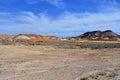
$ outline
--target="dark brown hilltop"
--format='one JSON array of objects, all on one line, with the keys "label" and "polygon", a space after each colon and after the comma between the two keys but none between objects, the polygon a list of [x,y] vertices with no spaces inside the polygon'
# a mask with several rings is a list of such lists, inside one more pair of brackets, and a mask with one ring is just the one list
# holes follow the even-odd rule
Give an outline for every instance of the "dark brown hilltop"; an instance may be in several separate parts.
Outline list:
[{"label": "dark brown hilltop", "polygon": [[78,39],[80,38],[84,40],[89,40],[102,41],[117,41],[119,39],[119,35],[110,30],[105,30],[107,31],[95,31],[87,32],[79,36],[78,36],[74,38]]}]

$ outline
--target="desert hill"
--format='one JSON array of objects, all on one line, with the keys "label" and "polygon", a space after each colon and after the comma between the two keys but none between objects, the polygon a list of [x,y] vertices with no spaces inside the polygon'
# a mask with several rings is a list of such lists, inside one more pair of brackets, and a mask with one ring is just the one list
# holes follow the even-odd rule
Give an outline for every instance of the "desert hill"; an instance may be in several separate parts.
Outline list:
[{"label": "desert hill", "polygon": [[95,31],[87,32],[79,36],[73,38],[79,39],[80,38],[84,40],[96,40],[100,41],[98,40],[107,41],[117,41],[118,40],[120,36],[112,31],[111,30],[108,30],[104,31]]},{"label": "desert hill", "polygon": [[0,34],[0,39],[5,39],[10,37],[10,36],[6,34],[2,34],[1,36]]},{"label": "desert hill", "polygon": [[77,36],[73,37],[65,38],[62,39],[56,36],[50,35],[52,36],[45,36],[37,34],[19,34],[14,36],[6,35],[8,34],[2,35],[0,35],[0,39],[4,39],[5,41],[5,39],[13,41],[20,41],[18,40],[27,41],[42,41],[40,42],[47,41],[58,41],[62,40],[60,41],[65,40],[71,40],[69,41],[73,40],[77,41],[81,40],[96,41],[116,41],[120,40],[120,35],[117,34],[110,30],[102,31],[96,30],[98,31],[85,32],[84,34]]},{"label": "desert hill", "polygon": [[55,36],[44,36],[36,34],[19,34],[13,37],[14,42],[15,41],[20,40],[25,40],[38,41],[45,41],[54,40],[58,40],[59,38]]}]

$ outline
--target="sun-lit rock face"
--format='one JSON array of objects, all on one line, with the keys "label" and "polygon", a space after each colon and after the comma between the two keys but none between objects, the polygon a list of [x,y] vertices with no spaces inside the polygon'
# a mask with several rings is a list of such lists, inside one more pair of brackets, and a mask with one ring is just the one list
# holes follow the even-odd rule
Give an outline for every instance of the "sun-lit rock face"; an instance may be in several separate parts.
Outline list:
[{"label": "sun-lit rock face", "polygon": [[87,32],[80,36],[82,39],[91,40],[99,40],[100,38],[101,31],[94,31],[90,32]]},{"label": "sun-lit rock face", "polygon": [[58,40],[58,37],[54,36],[43,36],[35,34],[21,34],[17,35],[14,37],[13,38],[14,41],[19,40],[23,40],[26,41],[24,40],[37,41],[47,41]]},{"label": "sun-lit rock face", "polygon": [[43,36],[34,34],[18,34],[20,35],[16,35],[16,36],[12,38],[15,40],[26,40],[39,41],[43,39]]},{"label": "sun-lit rock face", "polygon": [[80,38],[84,40],[97,40],[100,41],[98,40],[105,41],[117,41],[119,38],[119,36],[115,33],[110,30],[105,30],[107,31],[97,31],[87,32],[77,37],[78,38]]},{"label": "sun-lit rock face", "polygon": [[44,39],[47,40],[58,40],[58,37],[54,36],[45,36]]},{"label": "sun-lit rock face", "polygon": [[101,37],[102,40],[106,40],[115,41],[119,39],[119,36],[113,32],[109,30],[102,32],[100,37]]},{"label": "sun-lit rock face", "polygon": [[11,36],[4,34],[6,35],[0,35],[0,39],[6,39],[10,37]]},{"label": "sun-lit rock face", "polygon": [[31,38],[25,35],[18,35],[20,36],[16,36],[15,39],[19,39],[26,40],[30,40]]}]

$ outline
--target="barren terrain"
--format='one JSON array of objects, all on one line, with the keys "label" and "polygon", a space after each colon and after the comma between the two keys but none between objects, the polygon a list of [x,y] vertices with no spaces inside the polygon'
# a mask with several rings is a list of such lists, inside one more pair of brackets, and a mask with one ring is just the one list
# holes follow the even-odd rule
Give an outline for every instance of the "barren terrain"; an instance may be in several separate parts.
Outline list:
[{"label": "barren terrain", "polygon": [[50,46],[25,46],[21,45],[17,46],[9,45],[0,45],[0,80],[120,80],[120,48],[108,49],[93,49],[95,50],[89,49],[60,49]]}]

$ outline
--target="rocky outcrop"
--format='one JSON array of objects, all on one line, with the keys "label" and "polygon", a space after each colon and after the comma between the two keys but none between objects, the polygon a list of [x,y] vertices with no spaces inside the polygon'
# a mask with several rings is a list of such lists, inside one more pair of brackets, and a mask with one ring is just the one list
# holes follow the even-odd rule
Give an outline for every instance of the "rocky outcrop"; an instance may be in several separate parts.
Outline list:
[{"label": "rocky outcrop", "polygon": [[93,31],[91,32],[87,32],[79,36],[77,37],[79,37],[86,40],[99,40],[100,38],[101,31]]},{"label": "rocky outcrop", "polygon": [[9,35],[3,34],[5,35],[0,35],[0,39],[6,39],[10,37]]},{"label": "rocky outcrop", "polygon": [[17,35],[14,37],[13,38],[14,41],[19,40],[25,40],[38,41],[43,40],[43,36],[35,34],[20,34],[18,35]]},{"label": "rocky outcrop", "polygon": [[100,41],[98,40],[107,41],[117,41],[119,38],[119,36],[115,33],[110,30],[105,30],[107,31],[97,31],[87,32],[77,37],[76,38],[76,39],[79,38],[86,40],[97,40]]},{"label": "rocky outcrop", "polygon": [[47,40],[58,40],[59,38],[55,36],[45,36],[44,39]]},{"label": "rocky outcrop", "polygon": [[13,38],[14,41],[22,40],[23,41],[29,40],[30,41],[45,41],[58,40],[58,37],[54,36],[45,36],[34,34],[20,34],[18,35],[17,35],[14,37]]},{"label": "rocky outcrop", "polygon": [[100,38],[103,40],[108,41],[108,40],[113,41],[115,41],[119,39],[119,36],[110,30],[106,30],[108,31],[105,31],[100,34]]}]

